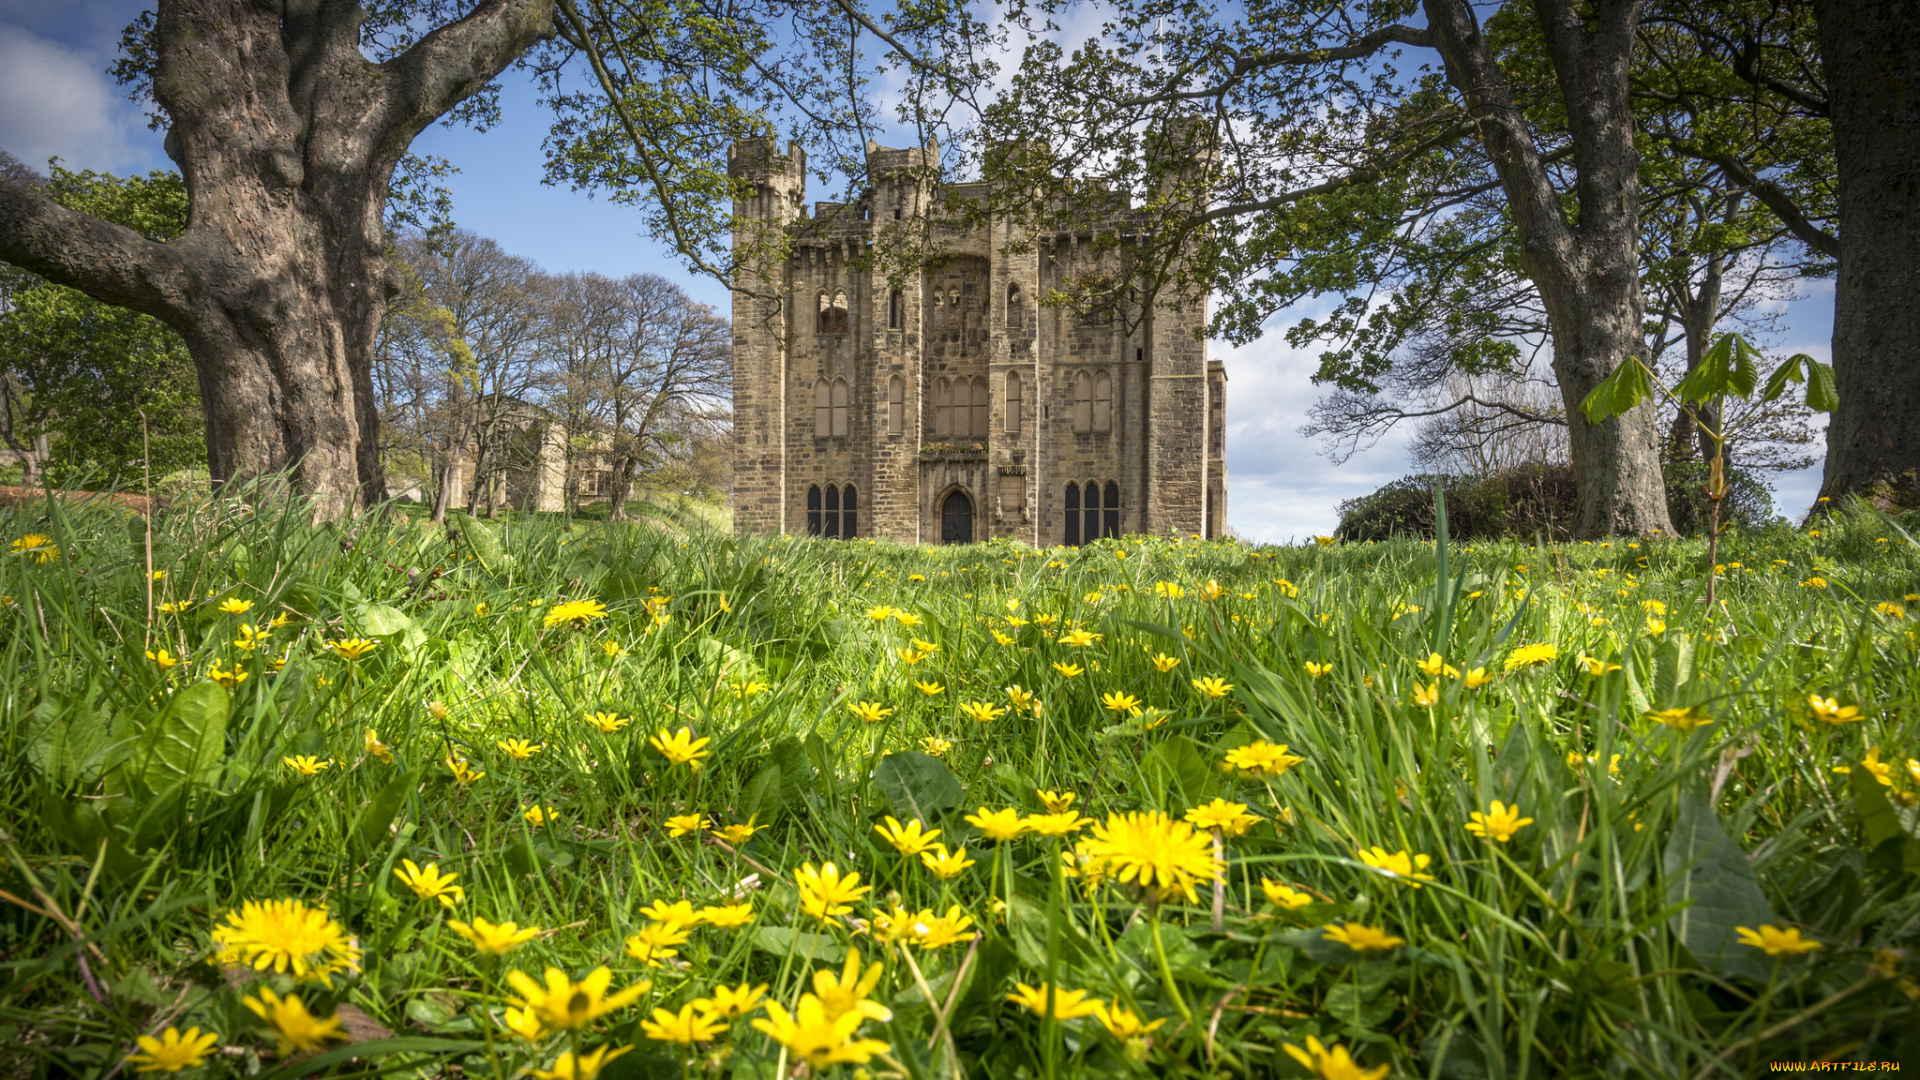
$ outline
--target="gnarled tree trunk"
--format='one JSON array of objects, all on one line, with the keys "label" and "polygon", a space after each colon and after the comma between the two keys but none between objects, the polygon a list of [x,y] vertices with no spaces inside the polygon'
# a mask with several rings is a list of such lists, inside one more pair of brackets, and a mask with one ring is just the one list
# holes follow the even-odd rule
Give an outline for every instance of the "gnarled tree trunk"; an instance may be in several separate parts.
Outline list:
[{"label": "gnarled tree trunk", "polygon": [[1830,425],[1822,495],[1861,494],[1888,508],[1920,507],[1920,7],[1909,0],[1815,0],[1819,45],[1826,73],[1838,176],[1839,266],[1836,284],[1832,359],[1839,402]]},{"label": "gnarled tree trunk", "polygon": [[154,96],[171,122],[165,148],[182,170],[190,198],[188,229],[173,242],[156,243],[123,228],[59,206],[25,185],[0,181],[0,257],[102,300],[158,317],[180,332],[193,354],[205,408],[210,471],[223,484],[286,468],[322,516],[337,516],[384,496],[371,368],[372,347],[387,297],[394,289],[385,255],[382,215],[391,175],[413,137],[551,31],[551,0],[487,0],[461,21],[438,28],[393,60],[374,64],[359,51],[359,5],[337,0],[161,0],[155,27]]}]

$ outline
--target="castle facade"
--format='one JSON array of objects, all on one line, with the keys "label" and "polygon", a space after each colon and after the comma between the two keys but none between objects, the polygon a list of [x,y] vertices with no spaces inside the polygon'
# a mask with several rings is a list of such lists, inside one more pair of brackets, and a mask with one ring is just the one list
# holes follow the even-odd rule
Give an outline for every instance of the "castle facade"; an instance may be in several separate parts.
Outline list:
[{"label": "castle facade", "polygon": [[[954,543],[1009,536],[1040,547],[1132,533],[1216,536],[1225,528],[1224,368],[1206,355],[1204,306],[1156,304],[1125,319],[1089,317],[1036,301],[1101,261],[1093,233],[1032,236],[987,215],[979,225],[947,226],[926,220],[936,194],[923,178],[935,151],[870,148],[875,185],[855,204],[821,202],[807,212],[804,152],[765,140],[736,145],[729,168],[754,191],[735,211],[759,229],[785,230],[785,261],[741,259],[743,280],[733,297],[734,519],[736,532],[889,538],[905,542]],[[903,235],[909,226],[938,254],[901,280],[880,269],[872,247]],[[1122,238],[1147,226],[1139,212],[1121,206],[1100,227]],[[942,199],[979,199],[987,185],[946,185]],[[738,232],[736,253],[752,242]]]}]

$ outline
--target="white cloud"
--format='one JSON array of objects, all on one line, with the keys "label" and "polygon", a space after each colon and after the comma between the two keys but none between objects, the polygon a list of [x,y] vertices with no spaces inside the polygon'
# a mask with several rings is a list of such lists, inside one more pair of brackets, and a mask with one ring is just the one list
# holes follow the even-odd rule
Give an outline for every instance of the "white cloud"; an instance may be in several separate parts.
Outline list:
[{"label": "white cloud", "polygon": [[135,145],[144,133],[136,110],[126,102],[104,70],[107,59],[88,51],[75,49],[14,26],[0,25],[0,145],[31,166],[43,170],[48,157],[58,155],[67,167],[122,171],[145,166],[152,156],[149,147]]}]

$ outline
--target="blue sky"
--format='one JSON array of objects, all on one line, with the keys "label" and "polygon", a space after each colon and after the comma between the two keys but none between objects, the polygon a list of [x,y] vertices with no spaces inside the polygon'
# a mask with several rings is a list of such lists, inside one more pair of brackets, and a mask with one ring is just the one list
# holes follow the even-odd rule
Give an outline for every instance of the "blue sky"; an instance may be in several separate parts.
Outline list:
[{"label": "blue sky", "polygon": [[[142,8],[141,0],[0,0],[0,145],[33,165],[58,154],[68,167],[127,172],[169,167],[158,136],[105,72],[116,51],[119,32]],[[524,76],[509,73],[503,90],[504,122],[487,133],[435,127],[416,140],[415,151],[446,157],[462,172],[450,180],[457,222],[554,271],[591,270],[613,275],[650,271],[682,282],[692,294],[725,309],[724,289],[683,269],[664,248],[643,235],[637,212],[585,194],[543,184],[540,145],[547,123]],[[1214,344],[1229,373],[1228,419],[1229,525],[1252,540],[1284,541],[1332,531],[1339,501],[1361,495],[1411,471],[1398,434],[1336,468],[1298,430],[1318,392],[1309,379],[1317,363],[1313,352],[1289,349],[1279,332],[1302,312],[1282,313],[1262,340],[1242,348]],[[1786,311],[1786,332],[1772,346],[1828,359],[1832,311],[1831,283],[1816,282]],[[1796,517],[1818,493],[1818,466],[1775,482],[1778,511]]]}]

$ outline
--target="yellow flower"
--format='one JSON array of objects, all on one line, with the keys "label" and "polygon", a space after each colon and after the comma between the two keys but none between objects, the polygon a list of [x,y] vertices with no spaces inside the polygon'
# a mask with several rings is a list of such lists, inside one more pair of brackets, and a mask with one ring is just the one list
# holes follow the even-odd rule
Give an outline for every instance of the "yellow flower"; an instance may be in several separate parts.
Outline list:
[{"label": "yellow flower", "polygon": [[310,906],[298,899],[246,902],[238,909],[231,909],[211,934],[221,965],[246,965],[258,971],[290,972],[298,981],[317,981],[331,987],[331,974],[357,969],[361,954],[341,923],[331,918],[324,908]]},{"label": "yellow flower", "polygon": [[271,628],[264,629],[252,624],[243,624],[237,629],[240,636],[232,641],[233,646],[249,653],[253,652],[263,644],[267,644],[271,636]]},{"label": "yellow flower", "polygon": [[327,647],[343,659],[356,660],[371,652],[380,645],[380,641],[361,638],[350,638],[325,643]]},{"label": "yellow flower", "polygon": [[1082,674],[1084,670],[1080,665],[1072,663],[1054,662],[1052,666],[1060,675],[1070,678],[1076,677]]},{"label": "yellow flower", "polygon": [[1038,790],[1036,795],[1049,812],[1058,813],[1071,809],[1076,799],[1076,795],[1072,791],[1060,792],[1049,790]]},{"label": "yellow flower", "polygon": [[1428,659],[1417,661],[1417,666],[1422,673],[1430,677],[1438,677],[1444,675],[1448,677],[1457,677],[1459,673],[1458,669],[1446,663],[1440,653],[1429,653]]},{"label": "yellow flower", "polygon": [[1338,538],[1333,536],[1316,536],[1312,537],[1318,545],[1323,547],[1330,546],[1338,542]]},{"label": "yellow flower", "polygon": [[311,755],[295,755],[283,758],[283,763],[302,776],[311,777],[328,768],[331,762]]},{"label": "yellow flower", "polygon": [[664,961],[677,955],[677,946],[685,943],[689,936],[685,928],[677,925],[651,922],[635,934],[627,936],[624,943],[626,955],[651,967],[661,967]]},{"label": "yellow flower", "polygon": [[1470,814],[1470,820],[1465,826],[1467,831],[1477,836],[1503,843],[1508,842],[1520,828],[1533,822],[1532,818],[1520,818],[1518,806],[1508,806],[1499,800],[1494,800],[1486,813],[1475,811]]},{"label": "yellow flower", "polygon": [[483,617],[489,614],[490,610],[490,605],[483,601],[475,604],[473,608],[473,614],[477,617]]},{"label": "yellow flower", "polygon": [[967,856],[964,848],[950,852],[945,844],[935,844],[933,850],[920,852],[921,861],[930,871],[943,880],[949,880],[956,877],[976,862]]},{"label": "yellow flower", "polygon": [[705,748],[711,739],[707,737],[693,739],[689,727],[683,727],[670,735],[665,729],[649,739],[649,744],[672,764],[686,764],[693,771],[698,771],[702,765],[702,760],[711,753]]},{"label": "yellow flower", "polygon": [[1836,725],[1863,720],[1859,706],[1840,706],[1836,698],[1824,698],[1812,694],[1809,698],[1810,707],[1816,718],[1831,725]]},{"label": "yellow flower", "polygon": [[449,757],[445,760],[457,784],[464,786],[470,784],[485,776],[486,772],[474,770],[466,760]]},{"label": "yellow flower", "polygon": [[1309,661],[1304,664],[1304,668],[1311,677],[1317,679],[1322,677],[1331,672],[1334,666],[1330,663],[1316,663]]},{"label": "yellow flower", "polygon": [[1621,670],[1621,665],[1614,663],[1609,663],[1602,659],[1581,654],[1577,658],[1576,663],[1590,675],[1597,678],[1601,677],[1610,672]]},{"label": "yellow flower", "polygon": [[1305,761],[1303,757],[1292,754],[1287,744],[1275,744],[1262,740],[1257,740],[1244,746],[1229,750],[1225,757],[1225,762],[1230,768],[1255,776],[1280,777],[1292,767]]},{"label": "yellow flower", "polygon": [[751,923],[754,917],[753,905],[749,901],[735,904],[710,905],[701,908],[696,914],[699,921],[717,929],[737,929]]},{"label": "yellow flower", "polygon": [[1217,881],[1225,865],[1214,855],[1210,836],[1187,823],[1174,820],[1158,811],[1111,814],[1104,823],[1093,826],[1093,836],[1079,845],[1082,852],[1094,861],[1103,873],[1123,883],[1136,883],[1163,899],[1177,895],[1196,903],[1195,883]]},{"label": "yellow flower", "polygon": [[1768,956],[1777,958],[1800,955],[1822,948],[1822,943],[1804,939],[1798,928],[1781,928],[1770,925],[1762,925],[1756,930],[1745,927],[1735,927],[1740,943],[1762,949]]},{"label": "yellow flower", "polygon": [[1314,898],[1309,894],[1263,877],[1261,881],[1261,889],[1269,901],[1281,909],[1290,911],[1300,909],[1314,902]]},{"label": "yellow flower", "polygon": [[1485,667],[1470,669],[1463,678],[1464,685],[1470,690],[1477,689],[1492,680],[1493,676],[1487,673]]},{"label": "yellow flower", "polygon": [[728,825],[718,829],[717,834],[731,846],[738,847],[748,842],[755,833],[764,827],[755,824],[752,816],[747,822]]},{"label": "yellow flower", "polygon": [[989,702],[972,701],[963,703],[958,706],[960,712],[964,715],[981,723],[990,723],[1006,715],[1007,709],[996,706]]},{"label": "yellow flower", "polygon": [[281,998],[271,988],[261,987],[258,998],[243,998],[242,1004],[270,1025],[275,1031],[278,1043],[277,1052],[282,1058],[292,1053],[319,1049],[327,1040],[348,1038],[340,1022],[336,1017],[318,1018],[309,1013],[301,999],[291,994]]},{"label": "yellow flower", "polygon": [[578,982],[573,982],[561,969],[545,968],[544,985],[522,971],[515,970],[508,972],[507,981],[517,994],[514,1003],[548,1026],[572,1030],[584,1029],[604,1015],[625,1008],[651,989],[651,981],[642,980],[611,995],[606,994],[613,977],[609,968],[601,965]]},{"label": "yellow flower", "polygon": [[1388,876],[1403,879],[1416,888],[1420,887],[1419,882],[1436,880],[1433,875],[1422,872],[1431,864],[1431,856],[1424,854],[1413,854],[1405,850],[1392,853],[1377,845],[1359,852],[1358,856],[1363,863]]},{"label": "yellow flower", "polygon": [[522,815],[523,819],[535,827],[544,827],[549,821],[558,822],[558,811],[553,806],[544,806],[536,804],[525,809]]},{"label": "yellow flower", "polygon": [[1868,750],[1862,762],[1863,767],[1883,786],[1892,786],[1891,765],[1880,760],[1878,747],[1874,746]]},{"label": "yellow flower", "polygon": [[13,541],[11,546],[13,554],[25,557],[36,563],[45,563],[58,561],[60,557],[60,550],[51,537],[36,533],[28,533]]},{"label": "yellow flower", "polygon": [[1033,815],[1026,818],[1023,823],[1024,828],[1036,835],[1050,838],[1069,835],[1092,823],[1090,819],[1082,818],[1077,811],[1067,810],[1048,814]]},{"label": "yellow flower", "polygon": [[617,640],[607,639],[601,643],[601,648],[604,655],[610,659],[615,659],[627,654],[627,650],[620,645]]},{"label": "yellow flower", "polygon": [[698,813],[669,816],[663,822],[671,837],[676,838],[711,828],[713,823],[709,819]]},{"label": "yellow flower", "polygon": [[1014,709],[1023,712],[1038,712],[1038,704],[1035,699],[1034,692],[1026,690],[1016,684],[1003,688],[1010,700]]},{"label": "yellow flower", "polygon": [[848,710],[857,718],[869,724],[881,722],[895,710],[875,702],[862,701],[848,704]]},{"label": "yellow flower", "polygon": [[891,815],[884,817],[885,825],[875,825],[874,831],[888,841],[901,855],[910,857],[918,855],[932,847],[941,830],[925,830],[923,823],[916,818],[904,826]]},{"label": "yellow flower", "polygon": [[1106,710],[1118,713],[1137,713],[1141,703],[1139,699],[1128,693],[1117,691],[1101,695],[1101,704]]},{"label": "yellow flower", "polygon": [[945,915],[935,916],[929,911],[921,911],[915,918],[915,942],[923,949],[934,949],[941,948],[972,938],[970,931],[974,921],[958,905],[950,906]]},{"label": "yellow flower", "polygon": [[1647,717],[1684,733],[1710,724],[1714,721],[1697,706],[1671,708],[1650,712]]},{"label": "yellow flower", "polygon": [[830,1018],[822,1001],[814,994],[804,994],[791,1014],[778,1002],[767,1003],[768,1018],[752,1020],[753,1026],[784,1046],[792,1056],[818,1070],[840,1063],[865,1065],[876,1055],[890,1051],[890,1045],[880,1040],[855,1038],[856,1032],[866,1017],[855,1011]]},{"label": "yellow flower", "polygon": [[1099,1004],[1095,1015],[1111,1036],[1124,1041],[1141,1038],[1165,1024],[1164,1018],[1148,1022],[1122,1005]]},{"label": "yellow flower", "polygon": [[234,615],[244,614],[254,606],[252,601],[235,598],[228,598],[219,605],[217,610],[223,613]]},{"label": "yellow flower", "polygon": [[481,954],[496,956],[504,956],[541,933],[540,927],[531,926],[523,928],[511,921],[495,924],[476,916],[471,923],[457,920],[449,920],[446,925],[465,939]]},{"label": "yellow flower", "polygon": [[912,666],[932,655],[910,647],[901,649],[898,654],[903,663],[908,666]]},{"label": "yellow flower", "polygon": [[730,682],[729,687],[737,699],[743,700],[767,691],[771,688],[769,684],[751,679],[741,679]]},{"label": "yellow flower", "polygon": [[1233,685],[1217,677],[1203,677],[1190,680],[1194,688],[1210,699],[1222,698],[1232,691]]},{"label": "yellow flower", "polygon": [[210,679],[229,689],[233,689],[240,683],[245,681],[250,677],[249,673],[242,671],[236,665],[232,671],[223,670],[219,659],[215,659],[209,666],[207,674]]},{"label": "yellow flower", "polygon": [[1522,646],[1514,650],[1504,662],[1504,670],[1511,671],[1522,667],[1542,665],[1550,662],[1558,656],[1557,647],[1551,643],[1539,643]]},{"label": "yellow flower", "polygon": [[851,904],[871,891],[871,886],[859,885],[860,877],[859,872],[850,872],[843,876],[833,862],[825,862],[817,869],[810,862],[795,872],[802,909],[815,918],[823,921],[849,913],[852,909]]},{"label": "yellow flower", "polygon": [[1058,640],[1061,645],[1078,648],[1090,646],[1098,640],[1098,636],[1086,630],[1077,628],[1061,636]]},{"label": "yellow flower", "polygon": [[592,711],[586,714],[587,721],[593,726],[605,734],[614,734],[632,722],[632,717],[622,717],[613,712]]},{"label": "yellow flower", "polygon": [[940,757],[947,753],[952,747],[951,741],[935,736],[923,736],[919,744],[922,751],[930,756]]},{"label": "yellow flower", "polygon": [[1323,927],[1323,936],[1327,939],[1339,942],[1357,952],[1385,951],[1406,943],[1405,939],[1388,934],[1384,931],[1357,922],[1348,922],[1338,926]]},{"label": "yellow flower", "polygon": [[936,681],[915,681],[914,686],[926,696],[931,697],[943,693],[945,689],[944,685]]},{"label": "yellow flower", "polygon": [[897,609],[887,605],[878,605],[868,609],[866,613],[867,617],[875,621],[884,621],[893,615]]},{"label": "yellow flower", "polygon": [[1160,581],[1155,583],[1153,590],[1156,597],[1171,600],[1176,600],[1185,596],[1185,589],[1177,583],[1166,581]]},{"label": "yellow flower", "polygon": [[1316,1037],[1308,1036],[1306,1049],[1290,1043],[1283,1044],[1283,1049],[1293,1058],[1309,1070],[1312,1076],[1321,1080],[1382,1080],[1389,1073],[1389,1066],[1384,1064],[1370,1070],[1361,1066],[1352,1058],[1345,1046],[1337,1043],[1330,1048],[1323,1046]]},{"label": "yellow flower", "polygon": [[202,1034],[198,1027],[190,1027],[184,1034],[170,1024],[158,1038],[146,1035],[137,1036],[138,1051],[127,1056],[125,1063],[135,1066],[135,1071],[141,1073],[164,1072],[173,1073],[200,1066],[218,1043],[219,1035],[211,1032]]},{"label": "yellow flower", "polygon": [[[1805,588],[1825,589],[1827,586],[1827,581],[1822,577],[1815,575],[1808,578],[1800,583],[1800,587]],[[1818,535],[1817,532],[1809,535]]]},{"label": "yellow flower", "polygon": [[1104,1006],[1103,1001],[1088,998],[1088,990],[1072,990],[1051,987],[1044,982],[1037,987],[1017,982],[1017,991],[1006,998],[1010,1002],[1024,1007],[1043,1018],[1050,1015],[1056,1020],[1063,1021],[1098,1015]]},{"label": "yellow flower", "polygon": [[994,811],[982,806],[976,814],[965,816],[964,820],[977,828],[991,840],[998,842],[1004,842],[1014,839],[1026,830],[1026,826],[1020,819],[1019,812],[1013,808]]},{"label": "yellow flower", "polygon": [[496,745],[516,760],[526,760],[544,748],[545,744],[533,744],[524,739],[516,738],[514,739],[497,741]]},{"label": "yellow flower", "polygon": [[1221,831],[1226,836],[1235,837],[1243,835],[1253,826],[1261,822],[1260,818],[1247,812],[1248,808],[1246,804],[1231,802],[1217,796],[1210,803],[1188,810],[1183,819],[1202,829]]},{"label": "yellow flower", "polygon": [[693,1005],[716,1016],[732,1018],[743,1017],[762,1008],[768,988],[766,984],[754,985],[744,982],[735,987],[729,987],[724,984],[716,985],[710,997],[694,999]]},{"label": "yellow flower", "polygon": [[394,762],[394,756],[390,747],[379,739],[376,731],[372,728],[365,728],[363,744],[365,754],[390,764]]},{"label": "yellow flower", "polygon": [[1012,637],[1005,634],[998,630],[993,630],[992,635],[997,644],[1003,647],[1013,645],[1016,640]]},{"label": "yellow flower", "polygon": [[1667,627],[1666,621],[1657,617],[1648,616],[1645,621],[1645,632],[1649,635],[1656,636],[1664,634]]},{"label": "yellow flower", "polygon": [[192,606],[192,601],[180,601],[166,602],[158,605],[159,610],[165,613],[172,614],[177,614],[186,611]]},{"label": "yellow flower", "polygon": [[532,1075],[538,1080],[596,1080],[606,1064],[631,1050],[631,1046],[614,1047],[610,1045],[604,1045],[591,1052],[577,1054],[573,1050],[561,1053],[550,1069],[534,1069]]},{"label": "yellow flower", "polygon": [[421,899],[436,899],[445,907],[451,908],[464,899],[464,888],[450,883],[459,875],[455,873],[440,874],[436,864],[431,863],[422,868],[411,859],[402,859],[402,868],[396,868],[393,873]]},{"label": "yellow flower", "polygon": [[1437,704],[1440,698],[1439,686],[1436,682],[1423,687],[1416,682],[1413,694],[1413,703],[1422,707],[1431,707]]},{"label": "yellow flower", "polygon": [[836,1019],[845,1015],[857,1015],[884,1023],[892,1020],[891,1009],[868,999],[883,974],[883,965],[877,962],[862,968],[862,958],[857,948],[850,948],[842,971],[837,975],[830,969],[825,968],[815,971],[812,978],[813,994],[823,1004],[828,1019]]},{"label": "yellow flower", "polygon": [[550,628],[563,624],[576,625],[592,620],[606,617],[607,612],[603,604],[596,600],[585,600],[567,601],[555,604],[546,615],[543,622],[543,628]]}]

